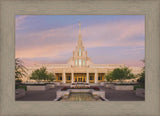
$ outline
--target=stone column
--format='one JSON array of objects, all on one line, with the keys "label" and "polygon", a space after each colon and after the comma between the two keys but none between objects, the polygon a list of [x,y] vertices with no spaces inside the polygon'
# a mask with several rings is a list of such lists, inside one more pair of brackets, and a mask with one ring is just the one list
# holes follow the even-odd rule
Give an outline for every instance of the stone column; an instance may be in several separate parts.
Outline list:
[{"label": "stone column", "polygon": [[71,83],[75,82],[74,81],[74,73],[72,71],[71,77],[72,81],[71,79]]},{"label": "stone column", "polygon": [[98,81],[98,75],[96,70],[95,72],[95,83],[99,82]]},{"label": "stone column", "polygon": [[89,83],[89,73],[87,71],[87,81],[85,82]]},{"label": "stone column", "polygon": [[65,72],[63,72],[63,83],[66,83],[66,79]]}]

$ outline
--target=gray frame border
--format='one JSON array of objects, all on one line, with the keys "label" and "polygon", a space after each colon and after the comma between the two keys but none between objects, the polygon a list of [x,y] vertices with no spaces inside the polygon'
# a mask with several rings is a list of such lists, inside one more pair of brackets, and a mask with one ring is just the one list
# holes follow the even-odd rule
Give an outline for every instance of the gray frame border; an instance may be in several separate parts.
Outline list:
[{"label": "gray frame border", "polygon": [[[130,115],[131,116],[160,116],[160,72],[160,31],[160,1],[158,0],[107,0],[1,0],[0,9],[0,115],[3,116],[31,115],[43,115],[51,116],[49,115],[62,116],[80,115],[95,116],[105,115],[114,116],[119,116],[121,115],[126,116]],[[146,49],[145,47],[146,73],[146,91],[145,101],[123,102],[124,101],[117,102],[111,101],[113,102],[44,102],[46,101],[39,102],[29,102],[15,101],[14,78],[14,74],[15,42],[15,15],[19,15],[25,15],[29,14],[36,15],[82,15],[131,15],[145,15],[145,33],[145,41]]]}]

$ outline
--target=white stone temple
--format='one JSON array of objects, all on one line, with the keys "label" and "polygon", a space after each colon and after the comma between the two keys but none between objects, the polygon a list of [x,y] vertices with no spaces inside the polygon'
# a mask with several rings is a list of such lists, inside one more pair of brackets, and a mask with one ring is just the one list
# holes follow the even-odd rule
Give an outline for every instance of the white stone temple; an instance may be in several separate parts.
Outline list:
[{"label": "white stone temple", "polygon": [[[46,67],[48,72],[51,72],[55,74],[56,80],[54,81],[58,82],[67,83],[79,82],[96,83],[105,81],[105,74],[106,74],[110,71],[114,70],[116,68],[120,68],[126,66],[125,64],[95,64],[92,62],[90,57],[88,57],[87,51],[86,51],[84,46],[83,45],[81,30],[81,25],[79,22],[79,33],[77,45],[74,51],[73,52],[73,56],[71,56],[67,64],[35,64],[34,66],[28,67],[28,77],[22,80],[25,81],[31,81],[29,78],[32,72],[33,71],[37,69],[42,67],[42,66]],[[141,72],[142,68],[140,67],[130,67],[128,68],[132,69],[132,73],[137,74]]]}]

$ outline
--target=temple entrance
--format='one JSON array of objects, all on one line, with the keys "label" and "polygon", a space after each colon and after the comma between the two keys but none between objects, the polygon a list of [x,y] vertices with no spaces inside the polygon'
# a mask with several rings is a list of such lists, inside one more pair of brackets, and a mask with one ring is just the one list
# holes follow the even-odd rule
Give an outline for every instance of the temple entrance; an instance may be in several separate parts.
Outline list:
[{"label": "temple entrance", "polygon": [[86,73],[75,73],[74,76],[74,82],[86,82]]},{"label": "temple entrance", "polygon": [[82,78],[80,78],[82,77],[78,78],[78,82],[82,82]]}]

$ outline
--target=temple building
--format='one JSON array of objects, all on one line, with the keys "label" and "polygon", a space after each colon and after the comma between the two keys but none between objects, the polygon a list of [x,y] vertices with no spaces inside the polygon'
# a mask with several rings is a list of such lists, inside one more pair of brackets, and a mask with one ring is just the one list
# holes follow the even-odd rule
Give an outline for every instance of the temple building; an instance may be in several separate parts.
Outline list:
[{"label": "temple building", "polygon": [[[105,81],[105,76],[109,71],[113,71],[116,68],[120,68],[126,66],[125,64],[93,64],[90,57],[89,58],[86,50],[85,50],[82,39],[81,29],[81,25],[79,22],[79,32],[78,41],[75,49],[73,52],[73,56],[71,57],[70,58],[67,64],[37,64],[31,67],[27,67],[28,69],[28,77],[31,75],[32,71],[33,71],[44,66],[46,67],[48,72],[53,72],[56,78],[55,82],[69,83],[78,82],[97,83]],[[136,74],[140,72],[142,68],[138,67],[128,67],[131,68],[134,74]],[[28,79],[27,77],[26,82]]]}]

